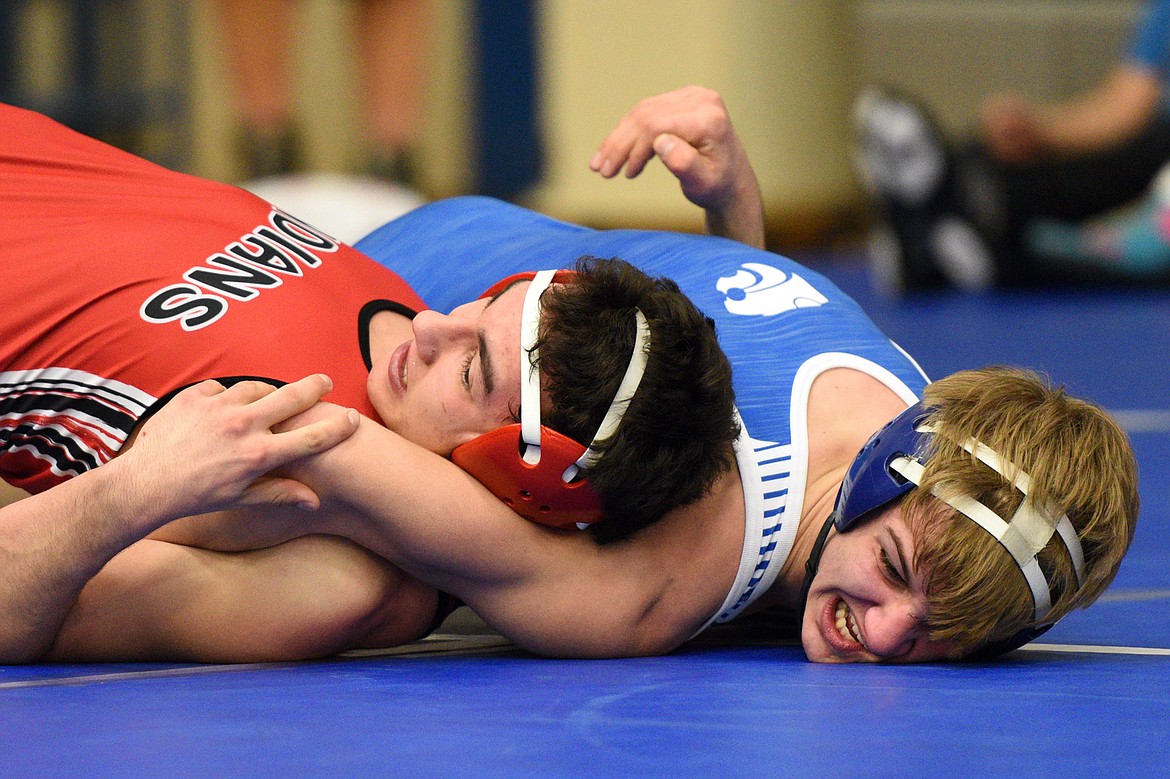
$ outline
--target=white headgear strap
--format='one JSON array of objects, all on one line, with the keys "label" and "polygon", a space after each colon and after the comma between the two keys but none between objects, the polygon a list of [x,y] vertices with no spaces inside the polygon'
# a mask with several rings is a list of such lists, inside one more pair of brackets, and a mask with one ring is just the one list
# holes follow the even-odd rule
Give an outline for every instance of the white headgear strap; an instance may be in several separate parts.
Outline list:
[{"label": "white headgear strap", "polygon": [[[540,457],[540,387],[539,370],[535,369],[539,358],[537,345],[542,307],[541,296],[551,283],[557,271],[545,270],[536,274],[526,293],[522,311],[520,348],[521,352],[521,427],[522,439],[526,445],[522,458],[530,464],[538,464]],[[602,453],[595,446],[615,433],[643,377],[649,356],[650,330],[646,317],[639,309],[635,308],[636,332],[631,358],[614,398],[589,446],[577,461],[566,470],[562,477],[565,482],[571,482],[580,470],[588,469],[599,461]]]},{"label": "white headgear strap", "polygon": [[[1038,555],[1055,533],[1059,534],[1072,560],[1078,586],[1084,582],[1084,557],[1080,542],[1068,517],[1053,504],[1038,508],[1028,497],[1033,485],[1030,476],[987,446],[971,438],[961,444],[964,449],[1012,483],[1025,496],[1010,521],[1006,521],[985,505],[964,493],[954,494],[942,484],[936,485],[932,493],[988,532],[1009,552],[1026,578],[1033,596],[1035,621],[1041,622],[1048,616],[1052,606],[1051,589],[1039,566]],[[891,461],[890,468],[916,485],[921,485],[925,468],[919,460],[904,456]],[[935,434],[935,425],[924,423],[916,428],[918,432]]]}]

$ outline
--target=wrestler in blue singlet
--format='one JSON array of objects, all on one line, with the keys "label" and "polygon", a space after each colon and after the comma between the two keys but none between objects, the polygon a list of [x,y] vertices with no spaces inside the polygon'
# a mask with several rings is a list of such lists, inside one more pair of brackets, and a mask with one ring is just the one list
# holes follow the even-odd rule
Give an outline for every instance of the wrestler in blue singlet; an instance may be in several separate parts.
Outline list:
[{"label": "wrestler in blue singlet", "polygon": [[623,258],[651,275],[671,277],[705,314],[715,320],[720,341],[733,367],[737,406],[745,427],[737,451],[747,510],[744,554],[736,581],[715,621],[729,621],[770,586],[791,548],[802,507],[807,460],[805,410],[813,380],[828,368],[851,367],[875,377],[911,405],[927,382],[919,367],[875,326],[855,302],[820,275],[784,257],[722,238],[640,230],[594,230],[558,221],[516,206],[486,198],[466,197],[430,204],[387,224],[358,243],[356,247],[401,275],[433,309],[447,311],[473,298],[497,280],[517,272],[570,266],[580,255]]}]

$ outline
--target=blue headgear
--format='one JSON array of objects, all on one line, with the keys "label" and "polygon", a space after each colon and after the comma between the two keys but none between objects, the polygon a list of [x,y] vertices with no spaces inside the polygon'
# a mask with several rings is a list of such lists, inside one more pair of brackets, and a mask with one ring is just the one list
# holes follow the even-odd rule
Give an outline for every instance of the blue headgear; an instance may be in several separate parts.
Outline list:
[{"label": "blue headgear", "polygon": [[[1056,621],[1044,621],[1051,610],[1052,592],[1039,566],[1037,556],[1054,534],[1059,534],[1071,557],[1079,586],[1084,578],[1083,552],[1075,531],[1067,517],[1055,506],[1036,507],[1027,497],[1032,488],[1030,476],[974,438],[960,444],[983,463],[1011,481],[1025,497],[1009,522],[973,498],[935,488],[933,493],[993,536],[1011,554],[1027,580],[1033,596],[1036,625],[981,649],[975,656],[990,657],[1019,647],[1047,631]],[[802,604],[806,601],[830,527],[844,533],[921,484],[924,465],[921,458],[935,429],[928,421],[929,409],[921,402],[909,408],[872,436],[855,458],[844,479],[833,511],[820,533],[806,567]]]}]

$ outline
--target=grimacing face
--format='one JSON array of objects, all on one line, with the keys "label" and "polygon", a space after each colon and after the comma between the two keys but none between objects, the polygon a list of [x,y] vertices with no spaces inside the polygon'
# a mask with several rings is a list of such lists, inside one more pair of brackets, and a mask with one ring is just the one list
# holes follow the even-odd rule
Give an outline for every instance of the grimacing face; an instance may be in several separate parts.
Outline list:
[{"label": "grimacing face", "polygon": [[520,400],[520,332],[523,301],[528,281],[512,285],[495,297],[472,301],[445,315],[432,311],[421,311],[412,322],[413,339],[377,359],[372,368],[366,385],[369,398],[386,426],[409,440],[447,458],[456,447],[487,432],[512,422]]},{"label": "grimacing face", "polygon": [[923,572],[914,569],[914,539],[901,513],[900,505],[896,503],[845,532],[831,531],[810,589],[801,627],[801,641],[809,661],[828,663],[885,662],[924,662],[948,658],[950,646],[929,639],[923,618],[928,606]]}]

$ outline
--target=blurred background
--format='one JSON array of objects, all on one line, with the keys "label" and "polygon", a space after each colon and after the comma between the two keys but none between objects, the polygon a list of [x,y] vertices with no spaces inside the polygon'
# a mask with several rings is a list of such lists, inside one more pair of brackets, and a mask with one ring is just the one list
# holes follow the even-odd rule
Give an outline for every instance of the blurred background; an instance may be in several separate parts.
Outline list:
[{"label": "blurred background", "polygon": [[[849,161],[849,106],[859,87],[872,83],[900,86],[922,97],[955,133],[969,127],[983,94],[1010,87],[1044,100],[1069,96],[1094,84],[1116,60],[1139,4],[1132,0],[424,0],[427,18],[415,42],[423,53],[420,116],[410,144],[410,188],[429,198],[478,192],[503,197],[565,219],[592,225],[701,230],[701,214],[682,199],[673,180],[657,165],[635,183],[603,181],[586,167],[602,138],[638,99],[686,84],[699,83],[721,91],[761,179],[771,245],[779,250],[849,241],[867,216]],[[233,84],[224,19],[216,0],[5,0],[0,3],[0,99],[43,111],[81,130],[167,165],[206,177],[235,183],[250,178],[247,160],[241,159],[240,94]],[[318,174],[367,175],[359,54],[354,29],[357,3],[340,0],[297,1],[289,43],[282,42],[274,19],[255,23],[244,40],[257,51],[276,48],[288,55],[300,170]]]}]

